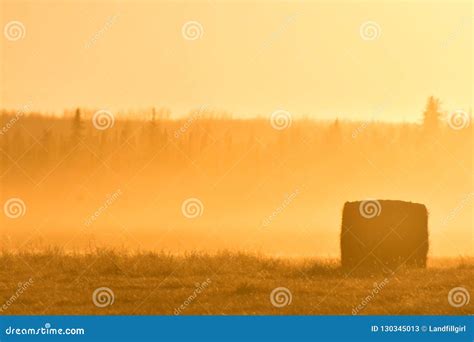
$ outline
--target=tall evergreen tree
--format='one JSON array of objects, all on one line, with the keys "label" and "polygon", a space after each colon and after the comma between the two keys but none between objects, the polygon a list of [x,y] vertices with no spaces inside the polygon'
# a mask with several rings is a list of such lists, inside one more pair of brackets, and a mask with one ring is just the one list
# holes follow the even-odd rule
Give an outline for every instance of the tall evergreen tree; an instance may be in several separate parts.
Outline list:
[{"label": "tall evergreen tree", "polygon": [[425,110],[423,114],[423,125],[424,129],[428,132],[434,132],[438,130],[441,116],[440,109],[440,100],[432,96],[431,95],[428,99],[427,104]]},{"label": "tall evergreen tree", "polygon": [[81,112],[79,108],[77,108],[73,119],[72,128],[72,135],[71,139],[74,145],[75,144],[82,138],[83,123],[82,122],[81,116]]}]

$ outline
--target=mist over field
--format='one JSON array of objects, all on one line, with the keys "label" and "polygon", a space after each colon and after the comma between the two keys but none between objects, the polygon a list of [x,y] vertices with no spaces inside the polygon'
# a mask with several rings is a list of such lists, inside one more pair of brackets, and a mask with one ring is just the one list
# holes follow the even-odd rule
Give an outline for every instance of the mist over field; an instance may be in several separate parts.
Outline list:
[{"label": "mist over field", "polygon": [[346,201],[372,199],[398,199],[426,204],[429,212],[429,257],[472,255],[472,128],[454,129],[449,126],[448,117],[439,115],[438,122],[423,121],[423,101],[420,101],[420,124],[409,123],[355,122],[342,120],[320,121],[309,119],[293,119],[283,111],[275,118],[241,119],[204,106],[177,120],[166,108],[151,109],[129,114],[105,112],[96,117],[94,110],[76,109],[54,117],[19,111],[3,111],[0,121],[3,130],[0,137],[1,199],[20,198],[24,203],[24,212],[17,218],[1,216],[1,248],[8,250],[41,249],[47,246],[59,246],[66,251],[86,251],[96,247],[117,247],[135,250],[167,251],[177,253],[196,250],[210,252],[227,249],[266,253],[270,255],[337,257],[339,253],[339,239],[342,209]]}]

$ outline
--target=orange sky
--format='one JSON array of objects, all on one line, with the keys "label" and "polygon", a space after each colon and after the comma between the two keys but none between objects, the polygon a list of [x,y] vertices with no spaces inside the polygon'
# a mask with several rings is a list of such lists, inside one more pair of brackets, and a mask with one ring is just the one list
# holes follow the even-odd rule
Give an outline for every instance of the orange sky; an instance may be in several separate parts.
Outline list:
[{"label": "orange sky", "polygon": [[[15,109],[29,103],[33,109],[59,112],[65,108],[83,106],[91,108],[140,109],[152,106],[169,106],[177,116],[202,105],[228,110],[236,116],[266,115],[277,109],[284,109],[296,115],[306,115],[316,118],[334,118],[392,120],[417,120],[420,116],[427,97],[432,94],[441,98],[444,110],[472,109],[472,2],[440,1],[379,1],[375,2],[337,1],[141,1],[24,1],[0,0],[0,23],[2,30],[12,20],[20,21],[25,27],[25,38],[15,41],[7,40],[4,33],[0,38],[0,107]],[[201,39],[184,40],[181,27],[188,21],[198,21],[203,27]],[[381,27],[375,40],[362,40],[359,27],[367,21],[374,21]]]}]

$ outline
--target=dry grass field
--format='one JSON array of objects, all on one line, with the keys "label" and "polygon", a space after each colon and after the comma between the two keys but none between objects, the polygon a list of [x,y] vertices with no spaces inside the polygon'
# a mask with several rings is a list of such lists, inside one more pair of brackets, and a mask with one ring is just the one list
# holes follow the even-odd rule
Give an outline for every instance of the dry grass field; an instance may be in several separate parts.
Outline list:
[{"label": "dry grass field", "polygon": [[[440,314],[457,315],[474,313],[472,302],[457,308],[448,303],[448,292],[455,287],[474,288],[474,262],[472,258],[444,259],[431,260],[427,269],[400,269],[394,273],[370,275],[353,273],[349,275],[343,273],[337,260],[272,258],[254,254],[223,252],[212,255],[194,253],[180,256],[158,253],[129,253],[110,250],[99,250],[86,254],[67,254],[53,250],[41,252],[13,254],[4,252],[0,257],[0,309],[2,315],[33,314],[89,314],[93,315],[120,314],[206,315],[210,314],[241,315],[255,315],[366,314]],[[285,287],[279,294],[270,294],[279,287]]]}]

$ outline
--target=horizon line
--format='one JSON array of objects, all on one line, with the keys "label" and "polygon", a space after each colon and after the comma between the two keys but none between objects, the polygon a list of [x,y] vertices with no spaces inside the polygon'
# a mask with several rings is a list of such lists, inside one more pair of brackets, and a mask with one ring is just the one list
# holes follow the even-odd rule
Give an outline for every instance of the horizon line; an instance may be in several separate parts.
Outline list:
[{"label": "horizon line", "polygon": [[[173,114],[169,107],[165,106],[150,106],[140,109],[129,109],[111,110],[108,108],[90,108],[78,106],[73,108],[65,108],[59,111],[30,110],[31,101],[20,108],[0,108],[0,114],[8,116],[42,116],[50,118],[68,118],[73,117],[78,108],[87,120],[99,111],[106,111],[112,113],[115,119],[120,120],[134,120],[145,119],[145,121],[151,121],[150,117],[153,113],[164,116],[159,117],[155,120],[168,121],[179,121],[187,119],[194,116],[194,119],[208,119],[242,121],[263,120],[268,120],[276,112],[282,111],[288,114],[293,121],[332,122],[356,123],[367,122],[372,122],[388,124],[411,124],[422,125],[423,115],[423,111],[420,110],[418,118],[407,119],[406,117],[398,120],[383,118],[377,118],[375,113],[371,118],[349,118],[342,116],[329,117],[325,116],[316,117],[313,115],[290,112],[283,109],[279,109],[267,114],[238,115],[221,108],[203,106],[190,109],[184,114]],[[449,115],[449,111],[445,110],[440,112],[441,116],[440,121],[445,121],[444,117]],[[467,114],[472,118],[472,107]],[[160,113],[160,111],[166,111],[166,113]]]}]

